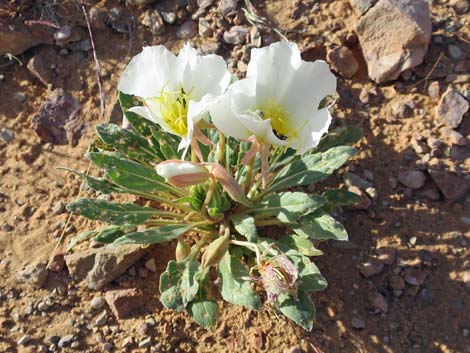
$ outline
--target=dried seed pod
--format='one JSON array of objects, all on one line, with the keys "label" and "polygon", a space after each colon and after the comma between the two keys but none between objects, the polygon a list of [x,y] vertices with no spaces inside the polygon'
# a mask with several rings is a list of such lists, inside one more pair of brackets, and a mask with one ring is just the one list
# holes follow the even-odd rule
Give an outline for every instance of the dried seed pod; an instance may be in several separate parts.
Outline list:
[{"label": "dried seed pod", "polygon": [[178,262],[184,260],[189,254],[191,249],[190,249],[189,245],[182,241],[178,240],[175,252],[175,257]]},{"label": "dried seed pod", "polygon": [[202,265],[204,268],[212,266],[218,264],[227,251],[229,246],[230,239],[230,235],[228,232],[223,236],[218,238],[208,245],[202,257]]}]

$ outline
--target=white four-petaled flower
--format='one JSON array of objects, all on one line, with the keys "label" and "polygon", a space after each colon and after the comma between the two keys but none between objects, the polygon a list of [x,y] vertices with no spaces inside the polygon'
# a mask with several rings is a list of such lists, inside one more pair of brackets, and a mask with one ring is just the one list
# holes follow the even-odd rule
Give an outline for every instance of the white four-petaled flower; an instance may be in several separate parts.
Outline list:
[{"label": "white four-petaled flower", "polygon": [[143,106],[137,106],[130,109],[132,111],[158,124],[167,132],[180,136],[182,140],[179,146],[179,150],[184,149],[186,151],[192,140],[195,126],[208,112],[208,106],[224,93],[230,82],[231,76],[227,69],[226,63],[220,56],[214,55],[201,56],[187,43],[176,56],[163,46],[144,47],[142,52],[135,56],[127,66],[120,79],[118,89],[124,93],[133,95],[143,100]]},{"label": "white four-petaled flower", "polygon": [[320,102],[327,96],[336,93],[336,79],[329,69],[328,64],[323,61],[307,62],[302,60],[299,49],[295,43],[282,41],[264,48],[252,50],[246,78],[232,84],[222,98],[211,105],[210,110],[212,121],[217,128],[227,135],[240,139],[246,139],[254,135],[258,143],[264,145],[286,146],[296,149],[298,154],[302,154],[317,145],[323,134],[327,131],[331,121],[331,117],[328,108],[319,109]]}]

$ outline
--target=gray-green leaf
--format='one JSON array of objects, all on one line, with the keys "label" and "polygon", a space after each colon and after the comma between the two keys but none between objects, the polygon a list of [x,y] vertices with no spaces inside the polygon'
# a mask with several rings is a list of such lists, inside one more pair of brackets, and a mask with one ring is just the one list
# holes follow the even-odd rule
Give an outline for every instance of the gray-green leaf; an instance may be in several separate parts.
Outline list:
[{"label": "gray-green leaf", "polygon": [[143,231],[130,233],[123,236],[119,238],[114,242],[117,244],[154,244],[166,242],[171,240],[176,239],[192,228],[194,226],[190,225],[172,224],[173,225],[168,225],[150,228]]},{"label": "gray-green leaf", "polygon": [[320,142],[316,149],[319,151],[325,151],[333,147],[345,145],[352,145],[358,142],[363,136],[363,132],[360,128],[353,126],[343,126],[335,129],[323,137]]},{"label": "gray-green leaf", "polygon": [[321,240],[328,240],[332,239],[335,240],[344,241],[348,240],[348,235],[343,225],[328,214],[317,214],[315,213],[304,216],[300,221],[300,226],[293,229],[298,235],[303,236],[307,236],[314,239]]},{"label": "gray-green leaf", "polygon": [[111,183],[105,179],[93,177],[72,169],[65,167],[59,167],[58,169],[66,170],[82,178],[86,182],[87,186],[96,191],[100,192],[104,194],[111,194],[112,192],[121,193],[125,191],[117,186]]},{"label": "gray-green leaf", "polygon": [[293,222],[302,216],[311,213],[318,209],[326,203],[326,199],[319,195],[312,195],[300,192],[285,192],[280,194],[273,194],[265,198],[260,204],[259,208],[253,209],[249,211],[258,214],[270,214],[275,216],[282,222],[288,223]]},{"label": "gray-green leaf", "polygon": [[296,299],[291,295],[283,295],[278,299],[280,311],[287,317],[308,331],[312,329],[315,316],[315,307],[308,293],[302,291],[298,291]]},{"label": "gray-green leaf", "polygon": [[171,261],[169,262],[165,271],[161,274],[159,288],[161,295],[160,299],[163,305],[167,308],[179,311],[181,311],[196,297],[199,288],[199,284],[197,276],[200,271],[200,264],[196,261],[189,259],[188,260],[179,262]]},{"label": "gray-green leaf", "polygon": [[357,152],[355,148],[347,146],[338,146],[323,152],[303,156],[299,159],[281,169],[274,179],[269,187],[270,192],[271,191],[281,190],[289,187],[313,184],[326,178],[339,168],[351,157]]},{"label": "gray-green leaf", "polygon": [[261,300],[258,294],[253,289],[249,280],[248,279],[250,275],[248,270],[244,264],[237,258],[228,252],[224,256],[219,264],[218,270],[222,280],[221,290],[221,294],[224,300],[235,305],[242,305],[254,309],[258,309],[261,305]]},{"label": "gray-green leaf", "polygon": [[72,212],[79,214],[84,217],[93,220],[100,220],[112,224],[120,225],[125,224],[141,224],[147,220],[157,212],[152,208],[143,207],[136,204],[128,203],[115,203],[103,200],[84,198],[67,205],[67,209]]},{"label": "gray-green leaf", "polygon": [[230,219],[234,225],[236,231],[247,238],[247,240],[251,242],[256,243],[258,238],[257,230],[255,225],[255,221],[253,217],[249,215],[238,215]]}]

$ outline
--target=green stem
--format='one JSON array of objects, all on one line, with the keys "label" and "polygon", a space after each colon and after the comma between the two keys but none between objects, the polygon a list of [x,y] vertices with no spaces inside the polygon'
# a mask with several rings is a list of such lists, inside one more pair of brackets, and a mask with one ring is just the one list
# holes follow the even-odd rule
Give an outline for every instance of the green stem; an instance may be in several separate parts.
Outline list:
[{"label": "green stem", "polygon": [[214,236],[213,234],[205,234],[196,244],[191,251],[190,255],[189,256],[189,261],[193,261],[197,256],[200,251],[204,245],[212,240]]},{"label": "green stem", "polygon": [[260,263],[261,257],[260,251],[257,245],[253,243],[248,242],[244,241],[232,240],[229,242],[234,245],[241,246],[249,249],[255,252],[258,265]]},{"label": "green stem", "polygon": [[211,177],[210,176],[209,183],[209,187],[207,192],[206,197],[203,204],[204,208],[208,206],[211,201],[214,194],[216,183],[215,179]]},{"label": "green stem", "polygon": [[225,137],[223,133],[221,132],[219,132],[219,150],[218,161],[220,165],[224,165],[225,147]]}]

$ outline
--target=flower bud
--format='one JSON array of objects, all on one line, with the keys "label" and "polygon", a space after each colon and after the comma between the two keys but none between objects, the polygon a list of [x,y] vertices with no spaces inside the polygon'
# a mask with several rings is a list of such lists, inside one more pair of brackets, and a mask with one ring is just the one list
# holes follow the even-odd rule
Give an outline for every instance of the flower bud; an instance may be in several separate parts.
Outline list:
[{"label": "flower bud", "polygon": [[178,262],[184,260],[189,254],[191,249],[190,249],[189,245],[182,241],[178,240],[177,245],[175,252],[175,257],[177,261]]},{"label": "flower bud", "polygon": [[223,236],[218,238],[208,245],[202,257],[202,264],[203,268],[209,267],[218,264],[227,251],[229,246],[230,238],[229,232]]},{"label": "flower bud", "polygon": [[202,165],[190,162],[178,160],[169,160],[161,163],[157,165],[156,170],[157,174],[165,178],[168,182],[174,186],[179,187],[186,187],[192,185],[198,184],[204,182],[208,179],[210,175],[207,169]]}]

